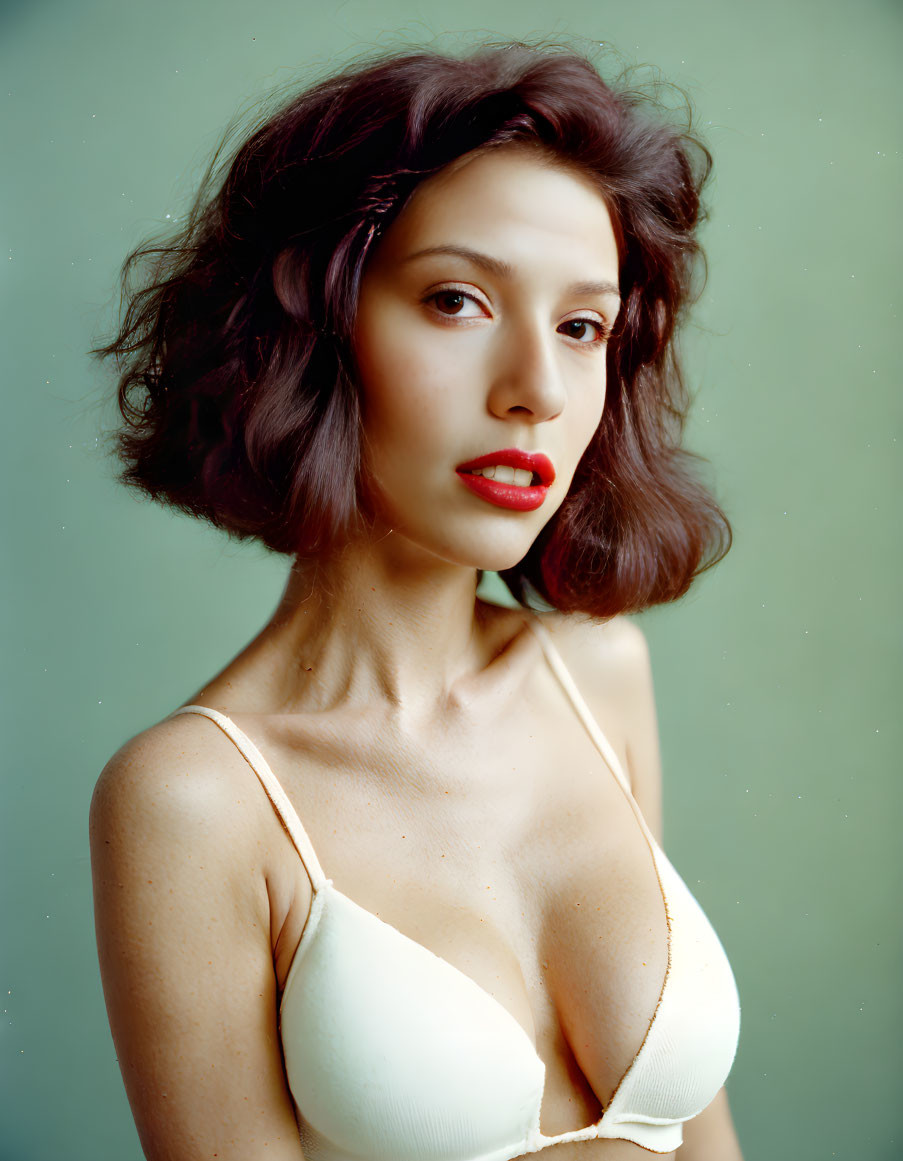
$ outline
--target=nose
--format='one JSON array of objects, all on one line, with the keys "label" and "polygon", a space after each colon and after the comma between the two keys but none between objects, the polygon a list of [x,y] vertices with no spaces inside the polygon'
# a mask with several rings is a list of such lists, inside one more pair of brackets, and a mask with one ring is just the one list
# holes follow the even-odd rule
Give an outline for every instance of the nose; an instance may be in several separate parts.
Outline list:
[{"label": "nose", "polygon": [[552,420],[563,411],[567,400],[567,393],[553,334],[546,334],[539,325],[524,323],[506,328],[507,333],[499,336],[499,344],[490,387],[488,403],[489,410],[499,418],[513,417],[536,423]]}]

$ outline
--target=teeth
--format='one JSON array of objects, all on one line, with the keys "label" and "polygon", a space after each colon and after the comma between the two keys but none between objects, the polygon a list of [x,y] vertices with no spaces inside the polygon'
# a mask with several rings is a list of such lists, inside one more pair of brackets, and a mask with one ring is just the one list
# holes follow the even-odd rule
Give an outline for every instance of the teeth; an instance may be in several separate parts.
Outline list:
[{"label": "teeth", "polygon": [[496,465],[472,469],[472,474],[481,475],[486,478],[522,487],[530,486],[533,478],[533,473],[525,469],[516,469],[506,465]]}]

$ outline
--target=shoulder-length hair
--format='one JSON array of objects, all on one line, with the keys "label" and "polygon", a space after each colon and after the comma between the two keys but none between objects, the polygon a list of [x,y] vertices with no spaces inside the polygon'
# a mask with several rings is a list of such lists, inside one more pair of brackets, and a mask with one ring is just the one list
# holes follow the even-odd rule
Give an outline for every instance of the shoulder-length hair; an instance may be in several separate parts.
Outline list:
[{"label": "shoulder-length hair", "polygon": [[[115,339],[91,353],[116,359],[122,427],[114,432],[122,482],[164,504],[206,520],[238,539],[255,538],[274,552],[315,558],[361,530],[361,412],[351,350],[361,272],[372,240],[402,209],[417,184],[469,151],[520,141],[592,177],[606,201],[618,241],[622,306],[607,352],[607,388],[603,417],[575,473],[568,495],[521,562],[501,574],[514,596],[524,602],[530,587],[556,609],[605,618],[679,598],[698,574],[726,555],[732,537],[727,518],[691,469],[696,457],[679,446],[689,401],[675,345],[675,328],[695,294],[691,285],[701,251],[694,232],[705,214],[699,197],[712,165],[708,149],[641,91],[606,85],[590,61],[574,51],[532,47],[517,42],[480,48],[460,58],[429,51],[395,53],[355,65],[286,100],[238,148],[212,191],[213,158],[186,223],[168,245],[138,247],[122,269],[123,316]],[[128,289],[132,266],[147,258],[150,267],[139,290]]]}]

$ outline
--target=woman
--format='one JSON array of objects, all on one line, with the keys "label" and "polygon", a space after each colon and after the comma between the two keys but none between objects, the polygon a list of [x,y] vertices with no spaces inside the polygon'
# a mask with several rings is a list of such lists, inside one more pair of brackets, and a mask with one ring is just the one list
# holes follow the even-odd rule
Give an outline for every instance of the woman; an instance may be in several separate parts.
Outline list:
[{"label": "woman", "polygon": [[[286,103],[242,145],[212,197],[202,192],[180,240],[163,254],[106,353],[120,358],[123,478],[148,494],[293,560],[280,606],[255,640],[170,716],[129,741],[104,768],[91,807],[91,831],[98,943],[107,1006],[127,1091],[147,1158],[506,1161],[545,1149],[557,1161],[638,1161],[651,1153],[688,1161],[740,1159],[722,1086],[735,1053],[740,1013],[732,973],[716,935],[659,847],[661,794],[653,695],[644,636],[622,614],[682,596],[696,574],[725,553],[730,529],[676,445],[686,403],[673,347],[674,325],[689,299],[707,151],[663,121],[650,120],[636,94],[613,92],[580,56],[507,44],[457,60],[423,51],[352,68]],[[494,605],[477,589],[484,569],[500,572],[517,601]]]}]

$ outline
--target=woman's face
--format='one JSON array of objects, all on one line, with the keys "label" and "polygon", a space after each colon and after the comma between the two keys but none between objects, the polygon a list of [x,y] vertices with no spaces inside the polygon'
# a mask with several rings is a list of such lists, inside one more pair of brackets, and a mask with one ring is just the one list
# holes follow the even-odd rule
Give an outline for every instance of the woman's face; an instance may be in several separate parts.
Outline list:
[{"label": "woman's face", "polygon": [[[514,146],[466,157],[422,184],[369,257],[362,279],[354,346],[360,380],[370,501],[381,529],[390,528],[444,560],[496,571],[517,564],[563,501],[577,465],[601,418],[605,398],[606,338],[618,312],[618,252],[605,200],[588,180]],[[486,467],[508,461],[495,478],[462,470],[477,459]],[[511,480],[518,453],[542,453],[548,461],[524,459]]]}]

